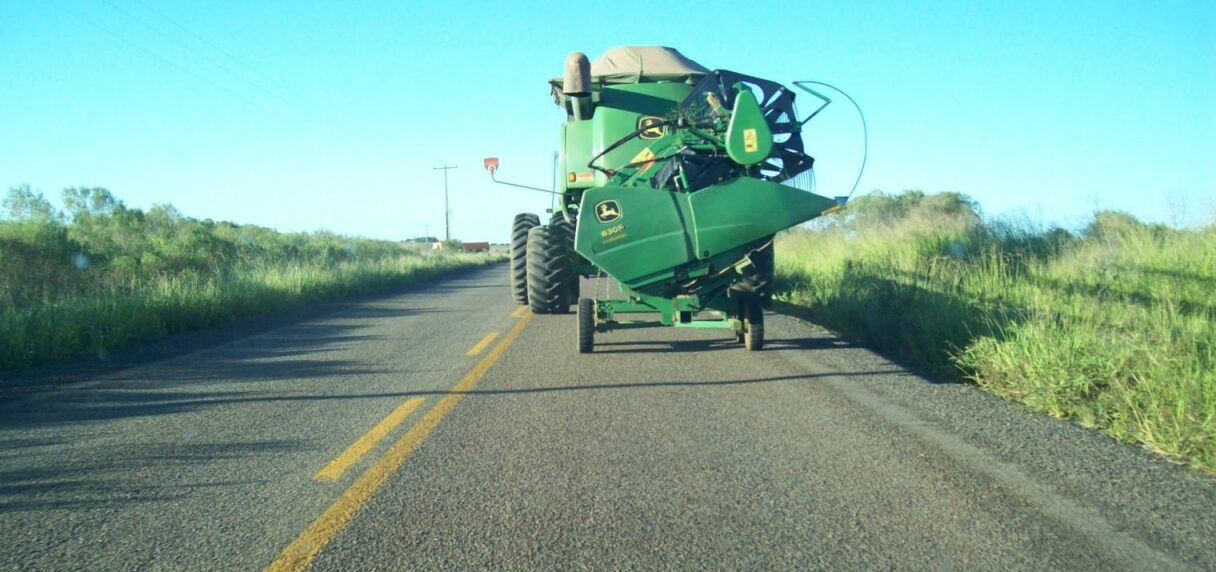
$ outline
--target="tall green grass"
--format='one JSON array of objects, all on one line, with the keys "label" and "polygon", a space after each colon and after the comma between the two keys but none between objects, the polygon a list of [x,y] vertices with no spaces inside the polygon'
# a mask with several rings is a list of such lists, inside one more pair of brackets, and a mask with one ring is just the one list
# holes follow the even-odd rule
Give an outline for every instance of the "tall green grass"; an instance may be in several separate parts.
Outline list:
[{"label": "tall green grass", "polygon": [[799,306],[824,325],[900,359],[945,376],[972,380],[983,388],[1050,415],[1072,419],[1209,471],[1216,471],[1216,269],[1216,227],[1184,230],[1144,224],[1123,213],[1102,212],[1081,233],[981,221],[976,205],[960,195],[906,193],[898,196],[874,195],[855,201],[848,215],[779,236],[777,243],[777,268],[785,302]]},{"label": "tall green grass", "polygon": [[404,250],[393,242],[344,237],[328,233],[280,233],[265,228],[189,218],[164,205],[145,212],[128,208],[103,189],[70,189],[64,193],[70,212],[61,214],[28,188],[17,188],[5,200],[8,218],[0,221],[0,371],[13,370],[91,353],[102,354],[135,342],[219,324],[304,303],[383,290],[458,269],[497,261],[500,255],[449,254]]}]

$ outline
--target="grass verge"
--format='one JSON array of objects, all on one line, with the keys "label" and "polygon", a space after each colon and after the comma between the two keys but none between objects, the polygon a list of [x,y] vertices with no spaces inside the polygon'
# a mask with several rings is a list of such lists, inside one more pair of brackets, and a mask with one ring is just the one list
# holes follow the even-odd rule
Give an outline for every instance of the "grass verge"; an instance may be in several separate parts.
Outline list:
[{"label": "grass verge", "polygon": [[460,269],[502,260],[500,256],[483,254],[403,255],[393,258],[339,262],[325,267],[306,263],[288,263],[243,269],[217,276],[162,276],[140,283],[137,287],[96,290],[6,310],[0,316],[0,372],[58,361],[85,353],[104,354],[132,343],[221,324],[302,304],[386,290]]},{"label": "grass verge", "polygon": [[281,233],[269,228],[190,218],[168,205],[156,205],[147,211],[131,208],[102,188],[69,188],[63,192],[64,213],[27,186],[13,188],[3,201],[4,216],[0,218],[0,371],[9,371],[91,353],[102,355],[132,343],[224,323],[305,303],[385,290],[451,271],[501,260],[501,255],[448,253],[406,248],[395,242],[342,236],[329,233]]},{"label": "grass verge", "polygon": [[853,202],[849,215],[779,236],[776,251],[781,300],[805,310],[811,318],[849,338],[943,376],[971,380],[984,389],[1042,412],[1099,428],[1120,439],[1140,443],[1168,457],[1212,473],[1216,467],[1216,226],[1187,231],[1140,223],[1125,213],[1100,212],[1082,233],[981,222],[976,205],[960,195],[872,195]]}]

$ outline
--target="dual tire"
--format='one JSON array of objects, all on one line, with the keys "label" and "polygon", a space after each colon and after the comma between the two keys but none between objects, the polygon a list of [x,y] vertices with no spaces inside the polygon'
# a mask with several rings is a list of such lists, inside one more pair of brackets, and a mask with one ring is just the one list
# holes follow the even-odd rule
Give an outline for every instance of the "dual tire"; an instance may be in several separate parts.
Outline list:
[{"label": "dual tire", "polygon": [[528,293],[527,268],[527,246],[530,230],[540,225],[540,220],[537,215],[529,213],[517,214],[512,225],[511,241],[509,248],[509,264],[510,282],[512,299],[516,304],[525,305],[529,304]]},{"label": "dual tire", "polygon": [[579,276],[575,271],[575,261],[579,258],[574,250],[576,227],[574,221],[568,221],[559,213],[554,213],[550,222],[551,233],[560,242],[565,253],[566,267],[566,272],[563,278],[566,297],[566,306],[577,305],[579,298]]},{"label": "dual tire", "polygon": [[569,261],[560,233],[550,226],[535,226],[529,231],[527,245],[527,291],[528,305],[534,314],[549,314],[566,313],[569,309],[568,279],[569,269]]},{"label": "dual tire", "polygon": [[577,294],[577,278],[574,274],[572,262],[574,226],[558,215],[547,225],[541,225],[539,217],[535,214],[525,213],[516,216],[512,228],[512,238],[510,246],[510,277],[512,300],[518,304],[529,306],[533,313],[542,314],[567,313]]}]

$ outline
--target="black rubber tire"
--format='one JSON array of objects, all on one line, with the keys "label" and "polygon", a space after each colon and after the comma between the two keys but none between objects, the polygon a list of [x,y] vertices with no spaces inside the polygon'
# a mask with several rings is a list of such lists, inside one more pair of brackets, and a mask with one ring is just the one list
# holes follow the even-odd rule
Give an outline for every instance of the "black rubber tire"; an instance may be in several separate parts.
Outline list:
[{"label": "black rubber tire", "polygon": [[745,348],[749,351],[758,351],[764,348],[764,318],[763,309],[759,298],[749,298],[743,302],[744,335],[744,342]]},{"label": "black rubber tire", "polygon": [[528,304],[534,314],[544,314],[567,313],[569,309],[568,288],[569,260],[560,236],[547,226],[536,226],[529,231],[527,246],[527,262]]},{"label": "black rubber tire", "polygon": [[577,318],[578,325],[577,340],[578,353],[592,353],[594,344],[595,324],[596,317],[595,314],[595,306],[593,300],[587,298],[583,298],[578,301]]},{"label": "black rubber tire", "polygon": [[563,246],[569,261],[567,274],[565,278],[565,287],[567,299],[567,305],[577,304],[579,299],[579,276],[574,272],[573,261],[577,259],[574,250],[575,224],[565,219],[560,212],[553,214],[549,224],[555,234],[561,238]]},{"label": "black rubber tire", "polygon": [[551,216],[549,223],[552,226],[560,222],[563,223],[569,224],[561,212],[554,212]]},{"label": "black rubber tire", "polygon": [[540,224],[539,215],[528,213],[516,214],[512,227],[511,241],[509,247],[509,275],[512,298],[515,303],[522,305],[528,305],[526,248],[529,231]]}]

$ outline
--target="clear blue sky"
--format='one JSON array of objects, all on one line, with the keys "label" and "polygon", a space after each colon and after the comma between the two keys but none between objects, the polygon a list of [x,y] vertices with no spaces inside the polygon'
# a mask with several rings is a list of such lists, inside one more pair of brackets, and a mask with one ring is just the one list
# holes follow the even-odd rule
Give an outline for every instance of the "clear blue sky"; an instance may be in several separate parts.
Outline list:
[{"label": "clear blue sky", "polygon": [[[468,240],[505,240],[512,215],[547,208],[547,196],[492,185],[481,168],[482,156],[499,155],[504,179],[547,186],[562,112],[549,100],[545,79],[558,74],[565,54],[580,49],[593,58],[612,45],[667,44],[705,65],[782,81],[816,78],[846,88],[865,108],[871,137],[870,165],[859,190],[958,190],[977,198],[990,215],[1018,215],[1075,226],[1096,208],[1119,208],[1160,223],[1193,224],[1209,220],[1216,205],[1216,2],[763,2],[758,10],[743,2],[511,2],[473,3],[108,0],[0,1],[0,187],[27,183],[55,198],[66,185],[104,186],[138,208],[169,201],[187,214],[295,230],[326,229],[387,239],[442,232],[442,176],[431,167],[452,162],[453,235]],[[824,194],[846,193],[860,159],[860,134],[855,113],[842,100],[810,124],[809,144]]]}]

